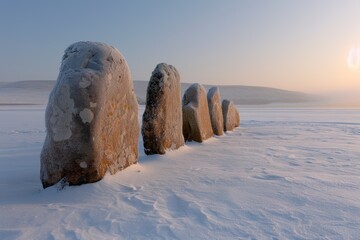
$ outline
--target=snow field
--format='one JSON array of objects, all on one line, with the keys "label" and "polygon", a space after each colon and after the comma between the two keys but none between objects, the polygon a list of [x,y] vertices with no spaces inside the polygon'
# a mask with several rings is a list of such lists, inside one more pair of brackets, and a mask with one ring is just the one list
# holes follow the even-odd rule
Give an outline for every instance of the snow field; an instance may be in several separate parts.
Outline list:
[{"label": "snow field", "polygon": [[[44,109],[32,107],[1,107],[0,115],[0,239],[356,239],[360,233],[360,110],[274,109],[240,108],[241,127],[220,137],[215,137],[203,143],[190,143],[176,151],[169,152],[165,155],[146,156],[143,152],[141,136],[139,140],[139,163],[96,183],[69,187],[61,190],[56,186],[43,190],[39,178],[40,161],[39,156],[45,136]],[[144,110],[141,106],[140,113]]]}]

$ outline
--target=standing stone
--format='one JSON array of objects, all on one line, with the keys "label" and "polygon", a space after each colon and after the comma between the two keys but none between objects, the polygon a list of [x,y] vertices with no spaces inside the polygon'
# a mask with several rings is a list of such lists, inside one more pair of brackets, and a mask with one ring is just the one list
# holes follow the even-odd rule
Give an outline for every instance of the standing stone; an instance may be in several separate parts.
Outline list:
[{"label": "standing stone", "polygon": [[165,154],[166,149],[176,149],[184,145],[184,139],[182,131],[182,114],[180,88],[180,77],[178,72],[173,66],[162,63],[157,65],[153,72],[147,88],[146,107],[143,115],[142,132],[145,154]]},{"label": "standing stone", "polygon": [[202,142],[207,139],[213,136],[213,131],[211,125],[208,103],[206,95],[206,91],[204,87],[196,83],[190,86],[186,91],[183,97],[182,103],[183,105],[183,131],[184,137],[186,141],[193,141]]},{"label": "standing stone", "polygon": [[211,122],[212,127],[214,134],[219,136],[224,134],[223,133],[224,126],[223,121],[223,117],[221,103],[221,99],[220,92],[218,87],[213,87],[209,89],[207,96],[208,103]]},{"label": "standing stone", "polygon": [[239,126],[240,124],[240,118],[239,113],[232,101],[230,101],[226,99],[224,99],[222,103],[222,110],[224,121],[224,131],[232,131],[234,128]]},{"label": "standing stone", "polygon": [[240,125],[240,115],[238,110],[235,106],[235,127],[239,127]]},{"label": "standing stone", "polygon": [[57,81],[50,95],[45,115],[47,134],[41,154],[41,180],[44,188],[54,185],[61,180],[71,185],[95,182],[103,178],[107,170],[112,174],[136,162],[138,158],[138,139],[139,133],[138,106],[127,62],[118,50],[106,44],[91,42],[78,42],[68,47],[65,51]]}]

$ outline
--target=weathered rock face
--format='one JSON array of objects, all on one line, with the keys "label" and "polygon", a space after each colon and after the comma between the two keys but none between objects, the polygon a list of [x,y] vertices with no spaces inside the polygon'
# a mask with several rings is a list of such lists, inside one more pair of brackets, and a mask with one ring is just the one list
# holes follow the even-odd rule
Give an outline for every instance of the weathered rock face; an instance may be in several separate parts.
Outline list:
[{"label": "weathered rock face", "polygon": [[147,88],[146,107],[143,115],[142,128],[142,132],[145,154],[164,154],[167,149],[176,149],[184,145],[184,139],[182,129],[182,112],[180,90],[180,77],[178,72],[173,66],[162,63],[157,65],[153,72]]},{"label": "weathered rock face", "polygon": [[235,106],[235,127],[239,127],[240,125],[240,115],[238,110]]},{"label": "weathered rock face", "polygon": [[194,141],[201,142],[213,136],[213,131],[211,125],[210,117],[207,99],[206,95],[206,91],[204,87],[198,84],[192,84],[186,91],[183,97],[182,103],[183,105],[183,132],[185,141]]},{"label": "weathered rock face", "polygon": [[105,44],[90,42],[78,42],[68,47],[63,57],[59,75],[55,86],[50,95],[45,115],[47,134],[41,154],[41,179],[44,189],[62,180],[72,185],[94,182],[100,180],[108,170],[112,174],[136,162],[138,158],[138,138],[139,134],[138,107],[128,66],[124,58],[118,50]]},{"label": "weathered rock face", "polygon": [[222,110],[224,122],[224,131],[232,131],[234,128],[239,126],[240,124],[240,118],[239,113],[232,101],[230,101],[226,99],[224,99],[222,103]]},{"label": "weathered rock face", "polygon": [[209,89],[207,96],[209,108],[210,118],[213,131],[215,135],[223,135],[224,124],[223,123],[223,117],[221,103],[221,99],[220,92],[218,87],[213,87]]}]

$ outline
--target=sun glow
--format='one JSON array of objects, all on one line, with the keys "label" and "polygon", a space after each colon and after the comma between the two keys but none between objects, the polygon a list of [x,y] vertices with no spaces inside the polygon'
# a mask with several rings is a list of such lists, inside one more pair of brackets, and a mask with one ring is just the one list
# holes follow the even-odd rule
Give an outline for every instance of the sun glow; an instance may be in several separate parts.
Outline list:
[{"label": "sun glow", "polygon": [[360,69],[360,47],[354,47],[350,50],[347,61],[348,63],[349,68],[354,69]]}]

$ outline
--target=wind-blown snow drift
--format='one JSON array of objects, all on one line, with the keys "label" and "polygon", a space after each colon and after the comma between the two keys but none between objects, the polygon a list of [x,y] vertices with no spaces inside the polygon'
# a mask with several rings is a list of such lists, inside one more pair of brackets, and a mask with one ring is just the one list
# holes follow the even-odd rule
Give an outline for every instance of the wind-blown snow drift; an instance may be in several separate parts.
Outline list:
[{"label": "wind-blown snow drift", "polygon": [[141,143],[139,163],[113,176],[108,175],[100,182],[73,187],[68,187],[60,191],[54,186],[43,191],[39,179],[39,156],[45,133],[43,118],[45,110],[28,108],[0,110],[0,239],[287,239],[356,239],[360,234],[360,204],[359,200],[360,184],[360,110],[341,110],[241,109],[242,121],[240,128],[202,143],[191,143],[180,149],[163,155],[145,156]]}]

